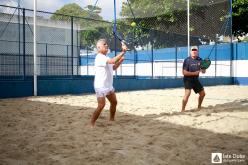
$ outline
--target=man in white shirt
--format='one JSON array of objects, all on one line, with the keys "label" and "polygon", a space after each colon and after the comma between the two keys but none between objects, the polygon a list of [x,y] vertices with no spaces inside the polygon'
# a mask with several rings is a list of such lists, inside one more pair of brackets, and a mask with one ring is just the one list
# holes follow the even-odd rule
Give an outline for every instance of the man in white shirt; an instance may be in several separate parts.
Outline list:
[{"label": "man in white shirt", "polygon": [[108,57],[107,55],[108,49],[108,45],[106,40],[104,39],[99,39],[96,45],[97,47],[98,53],[95,59],[95,71],[94,88],[96,93],[98,105],[92,116],[91,121],[91,126],[94,126],[96,121],[98,118],[101,112],[105,106],[105,98],[106,96],[110,103],[110,121],[114,121],[115,113],[116,112],[117,100],[115,92],[113,86],[113,70],[116,70],[124,60],[124,55],[127,50],[127,46],[124,44],[122,44],[122,52],[116,56],[112,58]]}]

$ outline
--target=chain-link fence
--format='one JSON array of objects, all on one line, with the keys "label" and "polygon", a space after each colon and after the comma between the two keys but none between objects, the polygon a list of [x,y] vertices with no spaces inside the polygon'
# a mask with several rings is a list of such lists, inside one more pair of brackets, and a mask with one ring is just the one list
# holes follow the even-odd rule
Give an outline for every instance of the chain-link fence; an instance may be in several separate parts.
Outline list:
[{"label": "chain-link fence", "polygon": [[[126,52],[125,61],[117,71],[115,75],[126,76],[143,76],[152,78],[157,77],[178,77],[182,76],[181,72],[183,60],[188,56],[187,42],[188,42],[187,2],[180,0],[153,1],[149,0],[139,1],[126,0],[117,4],[120,14],[116,20],[116,24],[98,16],[94,9],[104,8],[100,5],[91,9],[84,17],[37,11],[37,60],[38,76],[53,76],[68,77],[72,78],[76,76],[94,75],[94,60],[96,53],[95,44],[98,39],[105,38],[109,41],[110,49],[109,57],[114,57],[120,50],[120,41],[113,35],[113,31],[118,32],[130,43],[130,51]],[[231,63],[232,57],[231,48],[231,21],[230,12],[231,4],[229,0],[191,0],[189,9],[190,17],[190,45],[198,45],[201,58],[210,57],[212,64],[205,76],[231,76]],[[12,7],[0,5],[0,73],[1,79],[10,79],[23,78],[33,75],[33,11],[28,9]]]},{"label": "chain-link fence", "polygon": [[[72,77],[80,74],[79,70],[80,60],[79,28],[77,24],[73,22],[73,17],[68,21],[62,21],[52,20],[51,17],[54,13],[41,12],[37,12],[37,60],[38,76],[59,76]],[[33,11],[28,9],[20,8],[16,8],[5,6],[0,6],[2,8],[7,8],[8,13],[1,13],[0,20],[0,54],[1,52],[0,73],[2,79],[22,79],[33,75]]]},{"label": "chain-link fence", "polygon": [[[124,62],[118,70],[116,75],[134,76],[159,77],[178,77],[182,76],[182,64],[184,59],[189,55],[188,50],[188,36],[187,1],[168,1],[137,1],[125,0],[122,5],[121,16],[117,21],[117,31],[121,32],[126,39],[131,39],[135,49],[133,49],[126,54]],[[190,45],[198,46],[200,55],[203,58],[209,57],[212,61],[212,65],[204,76],[231,76],[231,62],[232,58],[231,33],[231,2],[228,0],[191,0],[189,8],[189,33]],[[81,69],[83,74],[90,75],[94,74],[93,60],[95,56],[87,53],[85,57],[82,59],[83,63]],[[115,55],[115,51],[109,55],[111,56]],[[134,27],[132,24],[135,22]]]}]

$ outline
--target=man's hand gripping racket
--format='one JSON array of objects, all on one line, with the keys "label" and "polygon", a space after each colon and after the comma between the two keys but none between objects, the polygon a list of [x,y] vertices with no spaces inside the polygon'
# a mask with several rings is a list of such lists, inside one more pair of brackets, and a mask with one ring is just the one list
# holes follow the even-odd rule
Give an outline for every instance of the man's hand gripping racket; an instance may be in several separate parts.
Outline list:
[{"label": "man's hand gripping racket", "polygon": [[200,66],[201,71],[203,74],[206,73],[206,69],[208,69],[211,64],[211,60],[209,58],[205,58],[205,59],[201,61]]},{"label": "man's hand gripping racket", "polygon": [[[128,47],[131,45],[130,43],[123,39],[122,35],[120,34],[116,31],[117,32],[113,31],[114,36],[116,36],[116,38],[120,41],[122,45],[122,49],[125,49],[125,51],[130,50]],[[127,48],[124,48],[125,47]]]}]

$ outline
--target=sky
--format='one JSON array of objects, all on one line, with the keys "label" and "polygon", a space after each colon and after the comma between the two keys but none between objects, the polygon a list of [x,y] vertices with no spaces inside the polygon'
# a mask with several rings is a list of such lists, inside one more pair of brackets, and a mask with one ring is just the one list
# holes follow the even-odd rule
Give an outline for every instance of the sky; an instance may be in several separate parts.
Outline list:
[{"label": "sky", "polygon": [[[113,20],[114,14],[114,0],[69,0],[37,0],[37,9],[39,10],[51,12],[54,12],[62,7],[67,4],[71,3],[75,3],[82,7],[83,8],[88,5],[94,5],[97,1],[97,6],[98,6],[103,9],[102,10],[101,16],[106,20]],[[33,4],[34,0],[0,0],[0,4],[5,5],[13,6],[17,6],[18,5],[18,1],[20,1],[20,3],[21,7],[26,8],[33,9]],[[119,17],[118,14],[121,10],[121,5],[123,1],[127,1],[125,0],[116,0],[117,18]]]}]

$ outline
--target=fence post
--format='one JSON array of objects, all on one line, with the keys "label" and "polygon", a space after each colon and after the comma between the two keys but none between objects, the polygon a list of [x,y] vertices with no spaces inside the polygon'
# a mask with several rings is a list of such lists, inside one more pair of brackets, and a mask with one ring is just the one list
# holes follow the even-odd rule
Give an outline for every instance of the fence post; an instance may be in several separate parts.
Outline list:
[{"label": "fence post", "polygon": [[45,64],[46,70],[46,77],[48,74],[48,46],[46,42],[46,59],[45,57],[46,61],[46,66]]},{"label": "fence post", "polygon": [[231,54],[230,55],[230,76],[232,80],[232,85],[235,85],[234,76],[235,78],[234,74],[234,69],[233,68],[234,64],[233,66],[234,57],[233,50],[234,50],[233,46],[234,48],[233,42],[231,42],[230,47]]},{"label": "fence post", "polygon": [[216,42],[215,43],[215,78],[217,75],[217,46],[218,46]]},{"label": "fence post", "polygon": [[69,45],[66,45],[67,51],[67,77],[69,74]]},{"label": "fence post", "polygon": [[73,77],[73,16],[71,16],[71,74]]},{"label": "fence post", "polygon": [[21,75],[21,35],[20,28],[21,30],[20,23],[20,6],[18,3],[18,46],[19,60],[19,75]]},{"label": "fence post", "polygon": [[236,68],[233,68],[233,81],[234,85],[237,85],[238,84],[236,76],[237,77],[238,77],[237,72],[237,61],[239,57],[238,52],[238,45],[240,44],[236,43],[233,43],[232,41],[233,47],[233,53],[232,51],[233,55],[233,59],[234,61],[235,59],[235,63],[233,60],[234,63],[232,66]]},{"label": "fence post", "polygon": [[23,79],[27,78],[26,77],[26,69],[25,58],[26,54],[25,53],[25,8],[23,8]]},{"label": "fence post", "polygon": [[79,68],[81,68],[80,63],[81,63],[80,60],[81,60],[80,57],[80,43],[79,32],[77,28],[77,53],[78,57],[77,62],[77,77],[79,74]]},{"label": "fence post", "polygon": [[134,48],[134,77],[136,77],[136,70],[137,56],[137,52]]},{"label": "fence post", "polygon": [[177,78],[177,74],[178,76],[177,71],[177,60],[178,62],[177,53],[177,45],[175,45],[175,75],[176,73],[175,77]]},{"label": "fence post", "polygon": [[86,61],[87,59],[87,75],[89,75],[89,69],[88,62],[89,58],[88,53],[88,46],[86,46],[86,50],[87,56]]},{"label": "fence post", "polygon": [[151,46],[152,60],[152,78],[154,78],[154,58],[153,45],[153,41]]}]

